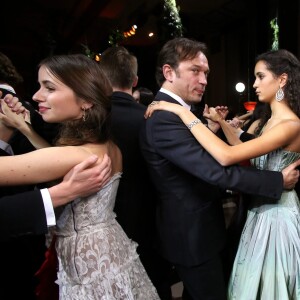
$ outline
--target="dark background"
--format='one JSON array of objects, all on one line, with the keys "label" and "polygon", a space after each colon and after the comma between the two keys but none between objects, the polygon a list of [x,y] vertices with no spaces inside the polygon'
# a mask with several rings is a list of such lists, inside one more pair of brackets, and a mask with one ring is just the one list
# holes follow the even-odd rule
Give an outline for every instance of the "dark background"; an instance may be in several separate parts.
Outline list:
[{"label": "dark background", "polygon": [[[25,80],[24,84],[18,88],[23,97],[29,100],[37,88],[37,65],[42,58],[53,54],[85,52],[86,46],[92,54],[100,53],[110,46],[108,38],[114,36],[113,32],[117,29],[121,32],[129,30],[134,23],[138,26],[136,35],[118,42],[126,47],[137,56],[139,64],[139,86],[146,86],[156,92],[157,88],[154,77],[156,56],[163,43],[174,36],[174,28],[164,9],[164,0],[156,0],[33,0],[21,1],[9,0],[1,4],[1,21],[2,27],[1,34],[0,51],[9,56]],[[209,62],[211,70],[205,100],[210,105],[223,104],[233,108],[237,106],[239,101],[256,100],[252,86],[254,78],[253,72],[255,55],[271,49],[273,33],[270,24],[271,19],[277,17],[280,30],[279,35],[279,46],[289,50],[299,57],[300,53],[300,0],[295,0],[177,0],[177,4],[180,8],[179,12],[183,27],[183,36],[196,39],[205,42],[209,48]],[[243,95],[239,95],[235,90],[235,84],[240,81],[246,83],[246,89]],[[147,37],[150,31],[154,32],[154,38]]]}]

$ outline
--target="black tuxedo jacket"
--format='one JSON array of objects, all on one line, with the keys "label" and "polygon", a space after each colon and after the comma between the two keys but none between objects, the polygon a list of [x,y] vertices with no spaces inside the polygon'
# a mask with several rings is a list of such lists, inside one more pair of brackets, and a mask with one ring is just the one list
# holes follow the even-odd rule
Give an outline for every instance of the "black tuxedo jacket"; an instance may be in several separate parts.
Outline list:
[{"label": "black tuxedo jacket", "polygon": [[[0,293],[3,299],[34,299],[35,280],[34,275],[44,260],[45,246],[45,234],[48,230],[46,220],[45,211],[40,190],[33,191],[31,186],[8,186],[0,187],[0,256],[2,257],[1,266],[2,270],[6,275],[0,284]],[[7,155],[6,151],[0,150],[0,156]],[[18,288],[15,287],[15,282],[18,282]]]},{"label": "black tuxedo jacket", "polygon": [[[45,234],[48,230],[44,206],[40,190],[28,191],[29,187],[25,186],[4,186],[0,188],[0,240],[27,235],[34,235]],[[0,149],[0,156],[7,156],[6,152]]]},{"label": "black tuxedo jacket", "polygon": [[[33,190],[35,186],[6,186],[0,187],[0,239],[5,239],[13,237],[17,237],[27,235],[40,235],[48,232],[47,222],[45,212],[42,196],[39,190]],[[43,121],[40,115],[36,113],[31,105],[25,102],[21,102],[25,107],[30,110],[31,116],[31,122],[33,127],[36,131],[39,134],[51,144],[59,131],[59,124],[49,124]],[[35,149],[24,135],[17,130],[9,142],[15,154],[23,154],[35,150]],[[8,154],[0,148],[0,157]]]},{"label": "black tuxedo jacket", "polygon": [[48,231],[47,223],[46,218],[45,211],[41,194],[39,190],[34,191],[30,191],[22,193],[15,194],[10,196],[1,196],[0,201],[0,239],[5,239],[13,237],[17,237],[25,235],[38,235],[47,233]]},{"label": "black tuxedo jacket", "polygon": [[135,241],[141,246],[150,246],[153,242],[155,226],[155,203],[156,199],[154,186],[150,179],[146,163],[141,153],[139,142],[139,132],[141,127],[144,122],[144,115],[146,107],[136,102],[132,96],[127,93],[121,92],[114,92],[112,95],[112,131],[114,139],[121,151],[123,159],[123,172],[118,189],[114,211],[116,212],[118,221],[128,236]]},{"label": "black tuxedo jacket", "polygon": [[[159,198],[157,217],[157,227],[159,235],[162,254],[171,262],[188,266],[197,265],[211,258],[223,249],[225,241],[225,226],[221,200],[225,189],[229,189],[251,194],[255,194],[279,199],[283,188],[283,181],[282,174],[278,172],[259,171],[251,167],[241,167],[237,165],[229,167],[223,167],[217,162],[212,157],[196,140],[188,129],[177,115],[164,111],[156,111],[144,124],[140,139],[142,152],[148,164],[151,176],[158,192]],[[156,99],[177,103],[174,99],[160,92],[156,95]]]}]

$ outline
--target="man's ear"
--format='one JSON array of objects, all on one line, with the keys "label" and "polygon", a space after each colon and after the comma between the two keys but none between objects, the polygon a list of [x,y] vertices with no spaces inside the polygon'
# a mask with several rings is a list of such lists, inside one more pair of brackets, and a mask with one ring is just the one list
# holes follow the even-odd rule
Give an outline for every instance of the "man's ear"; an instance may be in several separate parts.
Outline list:
[{"label": "man's ear", "polygon": [[174,71],[170,65],[166,64],[162,67],[163,74],[165,78],[168,82],[173,82],[174,72]]},{"label": "man's ear", "polygon": [[133,88],[137,86],[138,82],[138,77],[137,75],[134,81],[132,86]]}]

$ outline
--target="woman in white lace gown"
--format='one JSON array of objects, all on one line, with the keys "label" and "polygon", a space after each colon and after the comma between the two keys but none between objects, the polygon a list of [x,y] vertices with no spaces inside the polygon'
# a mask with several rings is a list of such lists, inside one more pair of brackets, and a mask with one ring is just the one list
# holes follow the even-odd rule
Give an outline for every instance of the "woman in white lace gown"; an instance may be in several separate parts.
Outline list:
[{"label": "woman in white lace gown", "polygon": [[[114,203],[122,170],[122,158],[119,148],[111,141],[110,132],[110,120],[111,102],[108,96],[112,91],[109,82],[97,63],[88,57],[79,54],[70,55],[53,56],[42,61],[39,67],[38,79],[40,86],[39,90],[33,95],[33,100],[37,102],[39,112],[46,122],[62,123],[61,131],[55,147],[44,148],[22,155],[0,158],[0,185],[31,184],[48,182],[62,178],[71,168],[92,154],[98,155],[100,161],[106,153],[110,157],[113,177],[98,193],[85,198],[78,199],[64,207],[63,211],[57,222],[57,234],[56,246],[59,263],[58,281],[60,299],[96,300],[155,300],[159,298],[140,261],[136,251],[136,243],[130,240],[116,221],[113,211]],[[31,130],[29,125],[22,120],[21,124]]]},{"label": "woman in white lace gown", "polygon": [[[292,167],[299,166],[300,148],[300,62],[294,55],[285,50],[265,52],[257,57],[254,74],[255,78],[254,86],[259,101],[270,104],[271,116],[261,131],[258,137],[250,141],[233,146],[226,144],[211,132],[188,110],[179,105],[165,102],[155,103],[149,107],[146,116],[151,116],[154,110],[161,109],[168,110],[177,114],[190,129],[192,134],[215,159],[225,166],[243,161],[251,158],[252,165],[259,169],[277,171],[282,171],[288,164]],[[284,190],[280,199],[276,201],[264,198],[252,197],[248,212],[246,223],[241,238],[229,284],[228,299],[243,300],[279,300],[300,299],[300,210],[299,199],[292,186],[290,190]],[[204,114],[219,123],[227,121],[222,119],[222,107],[220,114],[214,108]],[[295,174],[299,174],[299,170],[295,170]]]},{"label": "woman in white lace gown", "polygon": [[76,200],[65,208],[57,223],[57,236],[56,245],[59,261],[59,269],[57,282],[60,286],[60,298],[73,300],[90,299],[100,299],[105,300],[122,299],[159,299],[138,257],[136,250],[136,244],[128,238],[120,226],[115,219],[113,208],[121,173],[116,173],[105,187],[100,190],[97,194],[84,199],[80,199]]}]

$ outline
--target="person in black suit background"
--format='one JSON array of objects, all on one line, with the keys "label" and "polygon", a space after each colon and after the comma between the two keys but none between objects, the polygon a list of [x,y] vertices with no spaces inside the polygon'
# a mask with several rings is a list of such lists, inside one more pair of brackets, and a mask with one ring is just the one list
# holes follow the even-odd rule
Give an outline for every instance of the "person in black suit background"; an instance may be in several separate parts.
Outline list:
[{"label": "person in black suit background", "polygon": [[[235,165],[230,167],[223,167],[212,158],[194,138],[189,131],[197,122],[185,125],[178,116],[166,111],[158,111],[151,118],[147,120],[142,128],[140,139],[142,152],[148,164],[151,176],[159,195],[159,201],[157,207],[157,225],[160,241],[160,249],[163,256],[174,264],[184,286],[184,299],[200,300],[205,299],[226,299],[226,292],[222,260],[222,252],[224,248],[226,239],[225,225],[222,204],[223,191],[227,189],[279,199],[284,188],[289,188],[295,185],[299,174],[294,170],[295,164],[281,172],[259,171],[252,168]],[[156,100],[163,100],[174,103],[179,103],[189,109],[193,109],[193,105],[200,103],[206,87],[209,70],[205,44],[186,38],[176,38],[167,42],[159,53],[157,66],[156,79],[161,88],[156,96]],[[203,115],[197,117],[203,120]]]},{"label": "person in black suit background", "polygon": [[137,58],[125,48],[121,46],[118,46],[109,48],[102,53],[100,62],[100,66],[104,71],[111,83],[113,89],[112,100],[112,133],[116,143],[119,147],[121,151],[123,159],[123,172],[118,189],[114,211],[116,212],[118,221],[128,236],[139,244],[137,250],[144,266],[150,278],[157,290],[161,299],[166,300],[171,299],[171,266],[158,254],[154,248],[155,228],[155,204],[157,196],[148,172],[147,167],[139,146],[139,134],[140,128],[144,121],[145,106],[136,102],[132,95],[133,89],[137,84],[138,80],[137,72],[138,68]]}]

